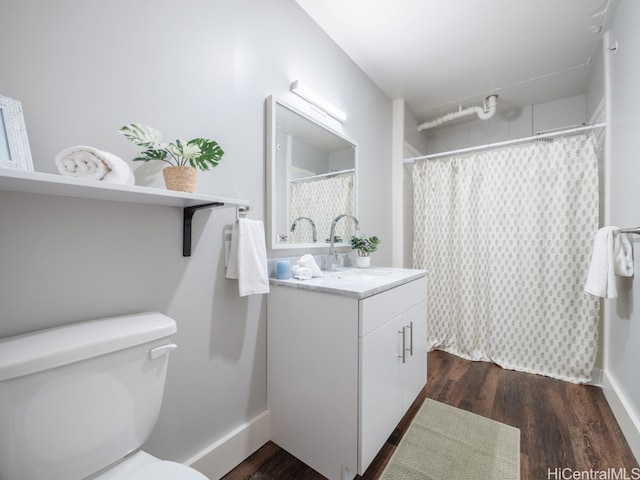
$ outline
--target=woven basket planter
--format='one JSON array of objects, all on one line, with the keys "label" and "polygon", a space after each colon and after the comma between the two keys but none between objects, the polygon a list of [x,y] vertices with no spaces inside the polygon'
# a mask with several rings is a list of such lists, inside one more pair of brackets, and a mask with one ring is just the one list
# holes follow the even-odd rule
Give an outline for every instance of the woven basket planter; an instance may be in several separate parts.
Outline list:
[{"label": "woven basket planter", "polygon": [[197,189],[197,171],[195,168],[188,166],[172,166],[163,168],[163,174],[165,182],[166,188],[170,190],[195,193]]}]

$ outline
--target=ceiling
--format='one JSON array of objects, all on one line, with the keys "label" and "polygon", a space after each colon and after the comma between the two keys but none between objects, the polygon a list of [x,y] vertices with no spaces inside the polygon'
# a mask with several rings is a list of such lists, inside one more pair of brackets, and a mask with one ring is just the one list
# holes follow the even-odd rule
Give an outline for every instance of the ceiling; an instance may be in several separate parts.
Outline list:
[{"label": "ceiling", "polygon": [[391,99],[404,98],[409,109],[423,122],[463,107],[482,105],[484,98],[491,94],[498,94],[498,111],[505,111],[524,106],[542,103],[585,93],[594,66],[601,50],[602,36],[608,17],[612,13],[614,0],[295,0],[315,21]]}]

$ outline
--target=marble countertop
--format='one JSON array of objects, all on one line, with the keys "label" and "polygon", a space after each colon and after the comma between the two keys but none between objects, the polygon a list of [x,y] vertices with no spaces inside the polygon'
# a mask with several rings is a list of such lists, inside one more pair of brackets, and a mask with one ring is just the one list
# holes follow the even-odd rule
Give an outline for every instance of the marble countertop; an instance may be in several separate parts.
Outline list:
[{"label": "marble countertop", "polygon": [[308,290],[345,296],[361,299],[369,297],[425,276],[426,270],[379,267],[371,267],[366,269],[352,268],[343,268],[339,270],[330,272],[323,272],[323,276],[305,280],[300,280],[292,278],[285,280],[270,278],[270,284],[290,288]]}]

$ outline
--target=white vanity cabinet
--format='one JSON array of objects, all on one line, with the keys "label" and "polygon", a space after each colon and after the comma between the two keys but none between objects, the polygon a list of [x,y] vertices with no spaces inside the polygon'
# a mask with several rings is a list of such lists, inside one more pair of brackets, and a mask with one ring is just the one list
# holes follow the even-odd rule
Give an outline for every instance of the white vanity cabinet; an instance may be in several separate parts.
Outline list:
[{"label": "white vanity cabinet", "polygon": [[[422,271],[419,276],[398,285],[361,292],[300,289],[282,282],[274,282],[267,300],[267,374],[271,437],[274,442],[331,480],[346,480],[364,472],[425,384],[427,375],[426,368],[426,279]],[[421,271],[396,269],[409,273]]]}]

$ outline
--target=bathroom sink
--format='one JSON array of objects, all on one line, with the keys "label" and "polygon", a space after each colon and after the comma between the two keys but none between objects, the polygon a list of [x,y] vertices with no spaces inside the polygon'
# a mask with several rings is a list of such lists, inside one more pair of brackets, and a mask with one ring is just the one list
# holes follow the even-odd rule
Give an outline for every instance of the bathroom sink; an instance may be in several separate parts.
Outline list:
[{"label": "bathroom sink", "polygon": [[399,268],[371,267],[366,269],[356,268],[341,268],[335,271],[324,271],[322,277],[318,277],[307,280],[298,280],[293,278],[286,280],[269,279],[272,284],[293,288],[329,293],[360,298],[365,298],[416,279],[427,274],[424,270],[405,269]]},{"label": "bathroom sink", "polygon": [[323,272],[324,277],[332,279],[350,279],[355,277],[358,278],[375,277],[375,278],[388,276],[392,274],[391,269],[381,269],[376,267],[364,269],[358,268],[340,269],[342,270]]}]

